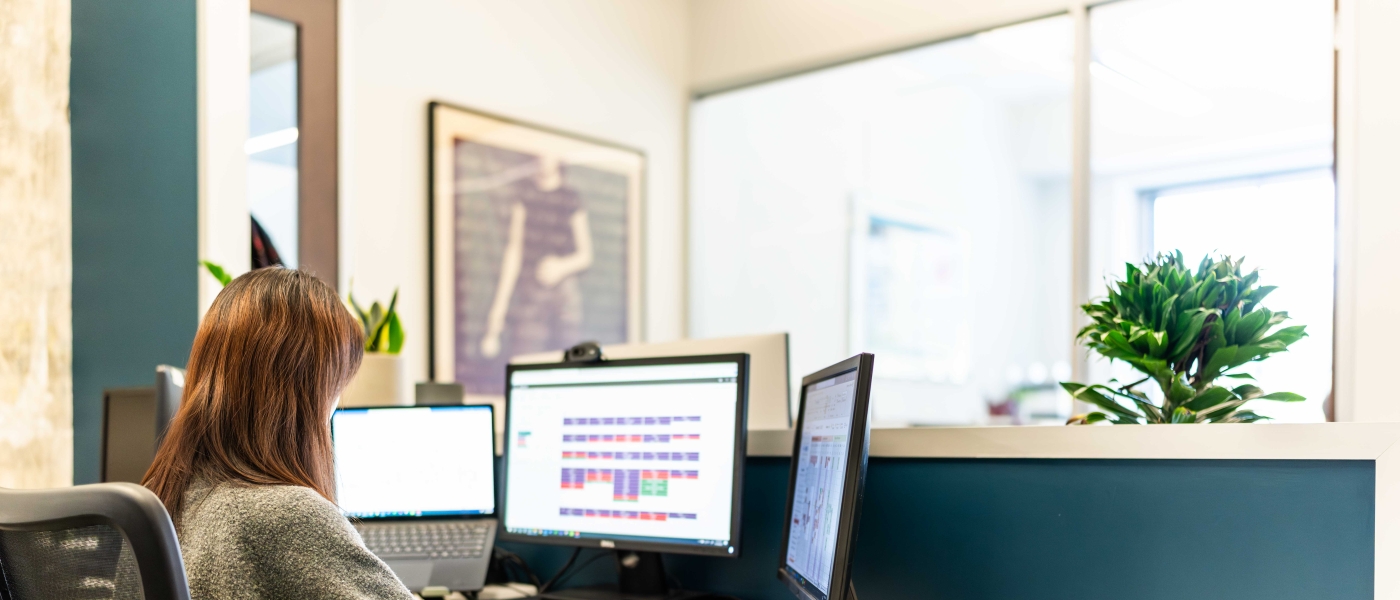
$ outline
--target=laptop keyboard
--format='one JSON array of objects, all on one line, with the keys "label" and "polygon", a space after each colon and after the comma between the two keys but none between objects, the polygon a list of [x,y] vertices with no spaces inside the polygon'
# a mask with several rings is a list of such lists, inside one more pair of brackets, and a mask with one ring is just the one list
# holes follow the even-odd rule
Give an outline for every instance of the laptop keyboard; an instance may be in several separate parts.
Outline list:
[{"label": "laptop keyboard", "polygon": [[458,559],[481,558],[489,548],[487,544],[490,531],[490,523],[465,521],[460,522],[404,523],[360,524],[359,530],[368,549],[383,560],[425,559]]}]

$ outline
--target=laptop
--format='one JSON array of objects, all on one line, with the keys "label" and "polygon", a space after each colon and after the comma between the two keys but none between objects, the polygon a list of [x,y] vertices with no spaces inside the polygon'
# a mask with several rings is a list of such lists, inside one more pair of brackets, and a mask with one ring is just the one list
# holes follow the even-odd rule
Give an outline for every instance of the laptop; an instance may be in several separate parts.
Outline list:
[{"label": "laptop", "polygon": [[411,591],[440,586],[455,591],[480,590],[484,584],[496,533],[495,476],[493,412],[490,405],[360,408],[337,409],[331,420],[336,467],[337,499],[343,513],[355,523],[368,549],[384,561]]}]

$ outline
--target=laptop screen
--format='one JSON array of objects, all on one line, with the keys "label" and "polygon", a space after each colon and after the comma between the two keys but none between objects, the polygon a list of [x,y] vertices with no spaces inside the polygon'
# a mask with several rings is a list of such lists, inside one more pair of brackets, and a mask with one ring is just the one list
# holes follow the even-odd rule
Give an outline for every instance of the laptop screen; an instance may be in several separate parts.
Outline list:
[{"label": "laptop screen", "polygon": [[338,409],[331,418],[337,478],[337,500],[344,514],[359,519],[454,516],[492,514],[495,510],[493,417],[490,405],[478,406],[398,407]]}]

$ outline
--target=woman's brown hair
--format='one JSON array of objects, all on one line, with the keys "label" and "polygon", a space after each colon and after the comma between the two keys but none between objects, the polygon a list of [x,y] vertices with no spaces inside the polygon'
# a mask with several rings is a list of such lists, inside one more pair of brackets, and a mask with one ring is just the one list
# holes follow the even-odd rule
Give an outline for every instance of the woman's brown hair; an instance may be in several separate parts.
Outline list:
[{"label": "woman's brown hair", "polygon": [[161,499],[178,524],[186,491],[197,478],[213,482],[229,481],[257,485],[296,485],[310,488],[334,502],[334,470],[329,419],[340,393],[359,367],[363,352],[363,331],[331,287],[306,272],[276,267],[256,270],[234,279],[217,296],[198,329],[187,368],[182,402],[142,483]]}]

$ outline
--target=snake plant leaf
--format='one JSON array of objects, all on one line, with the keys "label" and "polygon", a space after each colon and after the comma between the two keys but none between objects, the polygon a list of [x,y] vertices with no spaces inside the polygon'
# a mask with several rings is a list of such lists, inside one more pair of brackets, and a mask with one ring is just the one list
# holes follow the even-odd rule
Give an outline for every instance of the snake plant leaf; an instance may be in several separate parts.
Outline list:
[{"label": "snake plant leaf", "polygon": [[377,301],[371,308],[373,327],[367,351],[384,351],[387,344],[389,321],[390,316],[396,315],[396,307],[398,291],[397,288],[392,296],[387,310],[382,308]]},{"label": "snake plant leaf", "polygon": [[388,320],[389,324],[388,329],[388,345],[387,352],[390,354],[399,354],[402,348],[404,340],[404,333],[397,312],[391,312]]},{"label": "snake plant leaf", "polygon": [[199,264],[203,265],[208,272],[225,287],[232,281],[232,277],[222,266],[207,260],[201,260]]},{"label": "snake plant leaf", "polygon": [[361,321],[362,327],[367,334],[370,329],[368,316],[355,300],[353,296],[353,290],[347,296],[349,303],[356,314],[357,318]]},{"label": "snake plant leaf", "polygon": [[348,302],[360,321],[364,332],[364,351],[369,352],[382,352],[392,354],[400,353],[405,335],[397,311],[398,288],[396,288],[392,296],[387,309],[377,301],[373,302],[367,312],[354,298],[353,292],[347,295]]}]

